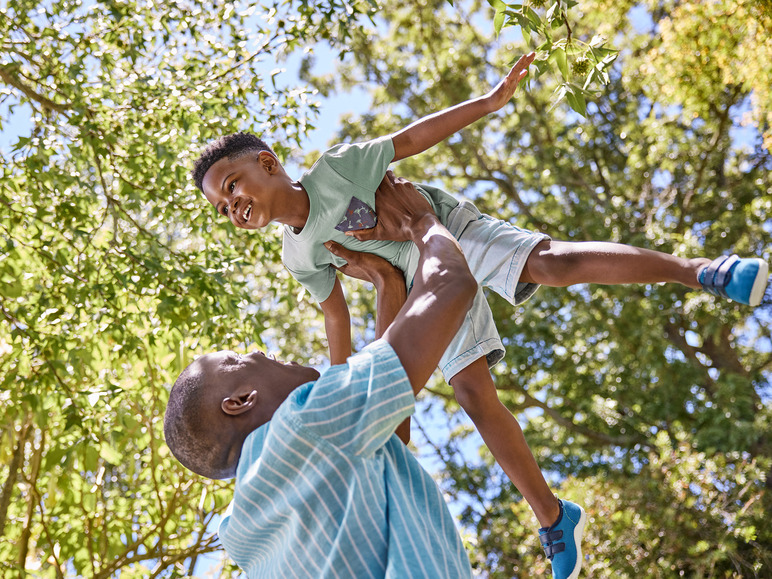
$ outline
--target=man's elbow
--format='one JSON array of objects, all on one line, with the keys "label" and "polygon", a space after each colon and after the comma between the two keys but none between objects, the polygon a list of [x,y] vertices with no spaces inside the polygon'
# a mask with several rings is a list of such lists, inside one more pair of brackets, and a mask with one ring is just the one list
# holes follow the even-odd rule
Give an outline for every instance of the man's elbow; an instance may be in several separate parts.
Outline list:
[{"label": "man's elbow", "polygon": [[464,300],[466,304],[465,311],[471,306],[478,289],[478,284],[465,262],[463,268],[464,271],[459,273],[457,282],[460,295],[460,299]]},{"label": "man's elbow", "polygon": [[450,297],[460,310],[466,311],[470,307],[478,289],[478,285],[465,260],[462,258],[446,264],[441,276],[442,282],[445,286]]}]

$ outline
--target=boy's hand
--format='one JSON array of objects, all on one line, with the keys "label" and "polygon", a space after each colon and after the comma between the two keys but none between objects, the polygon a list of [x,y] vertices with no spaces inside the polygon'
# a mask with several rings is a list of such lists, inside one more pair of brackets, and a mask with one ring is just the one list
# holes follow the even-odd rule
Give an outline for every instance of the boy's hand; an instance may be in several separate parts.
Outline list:
[{"label": "boy's hand", "polygon": [[368,229],[346,232],[346,235],[355,237],[358,241],[381,240],[408,241],[413,240],[415,223],[428,216],[436,219],[433,209],[426,198],[418,192],[408,180],[396,177],[388,170],[375,195],[375,202],[378,221],[375,227]]},{"label": "boy's hand", "polygon": [[528,73],[528,68],[535,58],[536,52],[522,56],[513,67],[506,77],[490,92],[486,96],[490,104],[491,112],[498,110],[504,106],[512,97],[519,83],[525,78]]}]

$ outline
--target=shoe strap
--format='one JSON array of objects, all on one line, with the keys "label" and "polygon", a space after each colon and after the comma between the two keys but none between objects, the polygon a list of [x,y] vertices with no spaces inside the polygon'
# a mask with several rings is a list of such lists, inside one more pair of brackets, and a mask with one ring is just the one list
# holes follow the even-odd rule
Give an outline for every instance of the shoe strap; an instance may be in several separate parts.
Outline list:
[{"label": "shoe strap", "polygon": [[543,545],[546,545],[555,541],[562,539],[563,535],[563,530],[553,530],[555,531],[550,531],[540,534],[539,537],[540,540]]},{"label": "shoe strap", "polygon": [[725,298],[729,298],[725,289],[731,279],[731,271],[733,267],[740,259],[736,254],[729,256],[722,256],[713,260],[706,268],[704,272],[703,287],[706,291]]},{"label": "shoe strap", "polygon": [[552,559],[555,554],[565,551],[566,545],[563,541],[559,543],[554,543],[547,545],[543,546],[545,553],[550,560]]}]

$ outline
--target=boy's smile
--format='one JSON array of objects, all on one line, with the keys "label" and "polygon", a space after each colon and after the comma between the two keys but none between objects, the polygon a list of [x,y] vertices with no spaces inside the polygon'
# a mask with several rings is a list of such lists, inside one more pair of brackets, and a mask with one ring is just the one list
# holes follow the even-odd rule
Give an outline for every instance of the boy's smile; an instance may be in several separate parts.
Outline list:
[{"label": "boy's smile", "polygon": [[244,229],[261,229],[274,221],[302,229],[308,217],[309,205],[308,196],[300,184],[292,181],[274,155],[266,151],[249,152],[234,159],[222,158],[212,165],[206,173],[202,182],[202,188],[207,199],[215,208],[219,214],[225,216],[237,227]]}]

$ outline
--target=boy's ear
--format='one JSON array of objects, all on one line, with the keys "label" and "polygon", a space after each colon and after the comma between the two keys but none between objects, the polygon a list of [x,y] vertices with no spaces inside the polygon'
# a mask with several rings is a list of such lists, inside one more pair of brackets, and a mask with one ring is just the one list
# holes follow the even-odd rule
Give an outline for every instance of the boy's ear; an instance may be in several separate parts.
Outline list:
[{"label": "boy's ear", "polygon": [[240,415],[252,409],[257,404],[257,391],[253,389],[250,393],[237,394],[235,393],[228,397],[223,399],[221,403],[221,408],[227,415],[234,416]]},{"label": "boy's ear", "polygon": [[278,159],[274,155],[267,151],[259,151],[257,159],[261,165],[267,172],[272,173],[280,165]]}]

